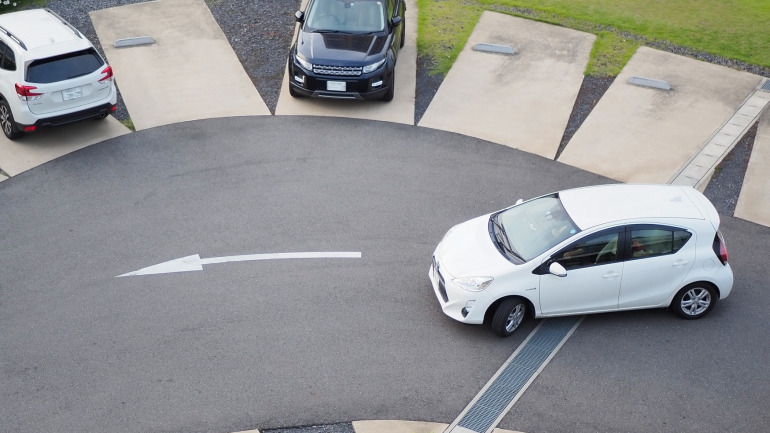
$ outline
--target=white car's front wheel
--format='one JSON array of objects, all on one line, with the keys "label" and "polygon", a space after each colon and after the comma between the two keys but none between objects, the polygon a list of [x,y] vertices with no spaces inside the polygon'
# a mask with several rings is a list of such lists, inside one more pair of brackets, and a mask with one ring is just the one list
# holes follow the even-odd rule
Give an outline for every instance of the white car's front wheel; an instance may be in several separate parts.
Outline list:
[{"label": "white car's front wheel", "polygon": [[491,322],[491,328],[496,334],[502,337],[507,337],[513,334],[519,327],[526,317],[527,309],[526,304],[522,299],[516,298],[507,299],[500,303],[495,312]]}]

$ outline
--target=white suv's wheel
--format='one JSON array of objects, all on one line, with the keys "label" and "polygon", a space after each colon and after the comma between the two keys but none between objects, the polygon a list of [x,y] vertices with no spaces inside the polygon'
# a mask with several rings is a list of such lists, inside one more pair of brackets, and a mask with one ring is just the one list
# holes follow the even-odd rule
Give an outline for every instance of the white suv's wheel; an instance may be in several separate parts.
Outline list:
[{"label": "white suv's wheel", "polygon": [[22,132],[18,130],[14,121],[12,113],[10,108],[8,104],[5,100],[0,100],[0,127],[2,128],[4,135],[8,138],[12,140],[17,138],[21,136]]}]

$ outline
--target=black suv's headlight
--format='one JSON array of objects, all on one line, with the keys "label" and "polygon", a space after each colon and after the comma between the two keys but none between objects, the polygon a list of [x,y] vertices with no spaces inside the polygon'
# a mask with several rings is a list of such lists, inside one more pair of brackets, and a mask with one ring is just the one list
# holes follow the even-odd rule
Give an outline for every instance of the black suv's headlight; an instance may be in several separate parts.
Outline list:
[{"label": "black suv's headlight", "polygon": [[376,70],[384,64],[386,60],[384,57],[383,59],[375,63],[370,64],[363,67],[362,72],[364,73],[368,73],[372,72]]},{"label": "black suv's headlight", "polygon": [[302,58],[299,54],[295,54],[294,58],[296,63],[302,68],[308,71],[313,71],[313,64],[309,62]]}]

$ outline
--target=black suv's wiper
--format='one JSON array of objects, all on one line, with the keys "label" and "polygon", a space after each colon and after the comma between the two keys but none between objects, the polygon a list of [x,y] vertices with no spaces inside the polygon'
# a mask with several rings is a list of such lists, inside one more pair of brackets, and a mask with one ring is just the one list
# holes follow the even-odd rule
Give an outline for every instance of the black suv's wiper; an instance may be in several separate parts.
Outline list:
[{"label": "black suv's wiper", "polygon": [[343,33],[343,32],[339,30],[323,29],[319,29],[321,30],[317,30],[313,31],[316,33],[320,33],[324,34],[329,33]]}]

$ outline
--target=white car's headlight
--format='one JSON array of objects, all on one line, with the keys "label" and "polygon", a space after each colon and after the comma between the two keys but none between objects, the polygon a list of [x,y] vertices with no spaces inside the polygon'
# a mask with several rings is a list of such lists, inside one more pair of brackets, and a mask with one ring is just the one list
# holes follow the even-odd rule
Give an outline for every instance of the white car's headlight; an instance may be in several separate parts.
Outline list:
[{"label": "white car's headlight", "polygon": [[368,73],[372,72],[376,70],[385,63],[386,59],[383,59],[375,63],[367,65],[363,67],[363,73]]},{"label": "white car's headlight", "polygon": [[308,71],[313,71],[313,64],[307,61],[298,55],[295,55],[295,59],[300,66],[304,69]]},{"label": "white car's headlight", "polygon": [[461,278],[457,278],[453,279],[453,282],[465,290],[472,292],[477,292],[481,291],[485,289],[490,285],[493,280],[493,277],[465,277]]}]

